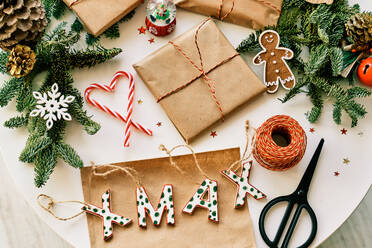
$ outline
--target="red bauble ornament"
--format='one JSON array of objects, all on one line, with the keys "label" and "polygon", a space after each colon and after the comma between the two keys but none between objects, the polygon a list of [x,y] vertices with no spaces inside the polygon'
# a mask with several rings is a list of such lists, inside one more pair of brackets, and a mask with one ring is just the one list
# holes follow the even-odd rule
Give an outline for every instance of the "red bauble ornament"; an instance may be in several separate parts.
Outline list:
[{"label": "red bauble ornament", "polygon": [[372,87],[372,57],[368,57],[368,58],[361,60],[361,62],[359,66],[358,65],[357,73],[359,81],[363,83],[364,85]]}]

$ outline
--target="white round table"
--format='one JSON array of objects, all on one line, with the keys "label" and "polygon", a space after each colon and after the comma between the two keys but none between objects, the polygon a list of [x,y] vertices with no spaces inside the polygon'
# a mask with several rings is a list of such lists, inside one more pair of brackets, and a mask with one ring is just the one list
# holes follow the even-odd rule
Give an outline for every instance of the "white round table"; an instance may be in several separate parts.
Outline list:
[{"label": "white round table", "polygon": [[[309,194],[309,202],[318,217],[318,231],[312,247],[316,247],[332,234],[350,215],[364,197],[372,182],[371,149],[372,130],[371,132],[372,114],[368,114],[355,128],[350,129],[350,119],[344,118],[340,126],[333,123],[332,116],[332,104],[327,100],[322,116],[316,124],[309,123],[303,114],[311,108],[310,100],[303,94],[284,104],[276,100],[284,95],[285,91],[281,89],[274,95],[265,94],[231,115],[224,123],[216,125],[203,134],[192,144],[196,151],[210,151],[239,146],[244,147],[244,123],[247,118],[256,127],[271,116],[278,114],[286,114],[295,118],[304,128],[308,137],[308,144],[306,153],[299,165],[285,172],[273,172],[256,165],[250,176],[250,182],[268,195],[268,200],[257,201],[250,197],[248,202],[254,227],[257,247],[266,247],[258,231],[258,220],[260,212],[267,201],[275,197],[291,193],[297,186],[320,139],[325,137],[325,144],[314,176]],[[123,53],[113,60],[89,69],[73,71],[74,83],[81,92],[92,82],[108,82],[116,71],[123,70],[134,73],[136,82],[134,119],[153,129],[155,135],[151,138],[137,131],[132,132],[130,148],[123,149],[123,139],[124,127],[122,123],[86,104],[85,109],[103,126],[96,135],[91,136],[86,134],[80,125],[74,122],[69,123],[65,140],[77,150],[86,165],[93,161],[97,164],[163,157],[163,153],[158,150],[158,146],[162,143],[169,147],[184,143],[180,135],[167,117],[165,113],[135,72],[131,65],[157,49],[175,37],[201,22],[206,17],[179,9],[177,15],[178,22],[176,31],[165,38],[155,37],[154,44],[147,41],[154,36],[148,34],[139,34],[137,29],[144,24],[145,10],[143,5],[138,8],[133,20],[120,25],[121,37],[115,40],[102,39],[104,47],[122,47]],[[67,241],[76,247],[89,247],[89,237],[85,215],[67,222],[58,221],[39,207],[36,202],[36,196],[41,193],[48,194],[59,200],[83,200],[81,182],[79,170],[75,169],[60,161],[46,186],[41,189],[35,189],[33,181],[33,166],[19,162],[18,157],[24,146],[28,134],[25,129],[10,130],[1,126],[0,131],[2,156],[16,185],[31,207],[52,229]],[[101,95],[97,92],[95,96],[118,110],[124,110],[126,105],[127,87],[126,82],[118,85],[115,95]],[[218,26],[235,47],[242,39],[246,38],[252,30],[231,24],[218,22]],[[299,244],[307,238],[309,219],[304,215],[295,231],[293,243]],[[17,115],[14,102],[0,111],[0,119],[1,123],[13,116]],[[77,206],[67,206],[62,208],[56,208],[59,215],[67,215],[78,210]],[[276,230],[280,215],[277,210],[271,219],[275,224],[268,223],[269,234]],[[251,64],[251,56],[245,56],[246,60],[253,70],[262,78],[262,68]],[[358,1],[363,9],[372,10],[370,0]],[[372,97],[359,101],[367,106],[367,110],[372,111]],[[70,12],[65,19],[71,21],[75,18]],[[217,137],[210,136],[211,131],[216,131]],[[346,134],[340,133],[343,128],[347,130]],[[2,82],[6,78],[3,74],[0,78]],[[160,128],[155,124],[162,122]],[[144,101],[140,105],[137,100]]]}]

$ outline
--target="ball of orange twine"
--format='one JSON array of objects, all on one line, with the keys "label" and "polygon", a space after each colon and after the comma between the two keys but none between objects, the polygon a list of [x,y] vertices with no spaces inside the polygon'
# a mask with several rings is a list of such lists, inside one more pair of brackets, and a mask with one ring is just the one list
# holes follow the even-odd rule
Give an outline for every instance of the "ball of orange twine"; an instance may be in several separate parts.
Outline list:
[{"label": "ball of orange twine", "polygon": [[[256,138],[253,149],[253,154],[258,163],[270,170],[279,171],[283,171],[293,167],[301,160],[306,150],[307,140],[306,133],[297,121],[290,117],[285,115],[277,115],[270,118],[257,129]],[[287,141],[283,145],[278,145],[273,139],[273,135],[280,136]]]}]

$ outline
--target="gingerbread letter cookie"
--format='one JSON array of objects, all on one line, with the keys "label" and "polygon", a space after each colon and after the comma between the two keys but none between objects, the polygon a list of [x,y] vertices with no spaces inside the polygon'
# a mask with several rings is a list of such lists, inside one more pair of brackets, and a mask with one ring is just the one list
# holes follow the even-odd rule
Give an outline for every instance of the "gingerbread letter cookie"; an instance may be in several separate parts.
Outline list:
[{"label": "gingerbread letter cookie", "polygon": [[295,78],[291,70],[288,66],[285,60],[292,59],[294,54],[292,50],[283,47],[279,47],[280,42],[280,38],[279,34],[275,31],[271,30],[267,30],[262,33],[259,38],[259,42],[261,46],[264,50],[259,53],[254,57],[253,62],[256,66],[264,63],[265,68],[264,75],[264,81],[267,88],[267,93],[275,93],[278,89],[279,85],[279,81],[286,90],[292,89],[295,85]]}]

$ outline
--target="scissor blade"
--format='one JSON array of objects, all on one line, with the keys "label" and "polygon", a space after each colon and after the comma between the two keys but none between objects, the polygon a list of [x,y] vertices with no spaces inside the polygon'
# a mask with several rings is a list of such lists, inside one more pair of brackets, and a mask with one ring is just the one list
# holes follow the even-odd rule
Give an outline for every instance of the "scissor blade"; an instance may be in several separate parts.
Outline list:
[{"label": "scissor blade", "polygon": [[319,143],[317,148],[302,178],[296,191],[297,192],[301,192],[305,196],[308,191],[315,169],[324,143],[324,139],[322,138]]}]

